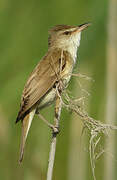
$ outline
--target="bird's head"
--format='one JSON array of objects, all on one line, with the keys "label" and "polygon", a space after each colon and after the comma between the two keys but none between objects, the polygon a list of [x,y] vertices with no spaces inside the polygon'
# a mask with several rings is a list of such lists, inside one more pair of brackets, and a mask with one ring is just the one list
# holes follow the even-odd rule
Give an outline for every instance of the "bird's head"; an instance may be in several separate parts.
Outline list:
[{"label": "bird's head", "polygon": [[90,23],[86,23],[78,26],[60,25],[57,25],[51,29],[50,28],[49,35],[49,39],[48,41],[49,47],[56,47],[61,48],[65,50],[69,49],[71,47],[78,47],[80,44],[81,32],[90,25]]}]

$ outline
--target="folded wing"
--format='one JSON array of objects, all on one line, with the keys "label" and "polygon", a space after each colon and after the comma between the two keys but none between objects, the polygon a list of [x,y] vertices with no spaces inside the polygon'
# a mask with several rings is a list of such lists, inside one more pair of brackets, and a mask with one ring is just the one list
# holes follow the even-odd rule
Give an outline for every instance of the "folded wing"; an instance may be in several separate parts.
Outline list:
[{"label": "folded wing", "polygon": [[64,70],[66,63],[66,59],[68,55],[69,54],[64,51],[65,52],[61,52],[61,50],[57,50],[52,52],[53,51],[48,52],[46,56],[40,61],[34,70],[31,74],[24,88],[21,100],[21,104],[19,113],[18,114],[16,121],[17,122],[21,119],[23,119],[29,112],[39,101],[53,86],[56,81],[60,78],[60,72]]}]

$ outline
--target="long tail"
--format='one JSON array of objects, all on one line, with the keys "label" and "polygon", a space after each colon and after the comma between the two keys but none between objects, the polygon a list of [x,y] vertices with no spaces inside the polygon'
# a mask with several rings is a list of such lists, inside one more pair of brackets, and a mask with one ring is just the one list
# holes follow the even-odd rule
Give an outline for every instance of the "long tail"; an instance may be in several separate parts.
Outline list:
[{"label": "long tail", "polygon": [[28,114],[26,115],[22,122],[22,131],[21,140],[20,151],[20,155],[19,162],[21,163],[23,159],[24,153],[24,149],[27,137],[31,124],[33,118],[35,113],[35,109],[33,110]]}]

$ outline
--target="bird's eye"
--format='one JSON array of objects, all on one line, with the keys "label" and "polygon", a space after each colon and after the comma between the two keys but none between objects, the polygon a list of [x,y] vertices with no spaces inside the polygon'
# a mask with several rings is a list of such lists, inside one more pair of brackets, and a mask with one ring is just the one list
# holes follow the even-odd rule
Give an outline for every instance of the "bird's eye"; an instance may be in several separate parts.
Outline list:
[{"label": "bird's eye", "polygon": [[71,33],[69,31],[65,31],[64,33],[65,35],[69,35]]}]

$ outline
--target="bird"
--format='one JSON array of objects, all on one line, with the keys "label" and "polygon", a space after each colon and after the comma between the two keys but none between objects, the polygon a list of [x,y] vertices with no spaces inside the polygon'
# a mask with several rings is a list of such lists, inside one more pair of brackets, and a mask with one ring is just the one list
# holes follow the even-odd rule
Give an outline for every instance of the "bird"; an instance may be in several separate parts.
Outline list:
[{"label": "bird", "polygon": [[77,52],[80,45],[81,36],[81,32],[89,26],[90,26],[90,23],[83,23],[85,24],[77,25],[78,26],[70,25],[57,25],[53,27],[49,30],[48,45],[48,50],[44,57],[41,59],[30,75],[24,87],[23,94],[22,92],[20,107],[19,112],[16,119],[16,123],[20,121],[21,121],[22,131],[21,140],[20,151],[20,155],[19,162],[22,162],[24,154],[24,149],[27,137],[34,115],[40,113],[41,109],[42,109],[51,104],[56,100],[57,87],[59,87],[59,84],[62,84],[61,91],[66,88],[69,83],[73,69],[76,63],[77,59]]}]

